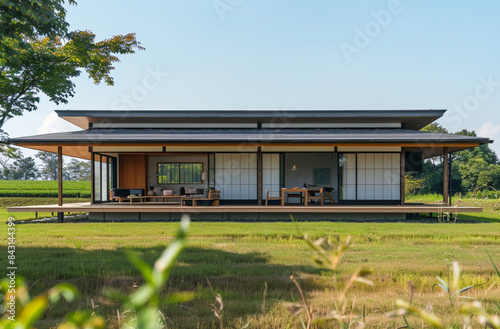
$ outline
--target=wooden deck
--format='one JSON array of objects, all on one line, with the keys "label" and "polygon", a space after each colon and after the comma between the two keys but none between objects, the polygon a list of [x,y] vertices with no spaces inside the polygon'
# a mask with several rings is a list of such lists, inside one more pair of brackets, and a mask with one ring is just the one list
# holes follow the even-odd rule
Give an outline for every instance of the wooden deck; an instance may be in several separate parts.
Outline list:
[{"label": "wooden deck", "polygon": [[474,213],[484,211],[479,207],[465,207],[445,206],[438,208],[438,206],[433,204],[415,204],[387,206],[375,206],[357,205],[353,206],[337,205],[310,205],[306,207],[302,205],[294,205],[278,206],[238,205],[202,206],[194,207],[190,206],[170,205],[152,202],[139,204],[137,203],[131,205],[127,202],[120,203],[105,203],[101,204],[79,203],[70,203],[62,206],[54,205],[23,206],[17,207],[9,207],[7,212],[45,212],[82,213],[86,212],[97,213],[125,213],[129,212],[142,213],[191,213],[195,214],[204,213],[333,213],[400,213],[436,213],[440,212],[453,213]]}]

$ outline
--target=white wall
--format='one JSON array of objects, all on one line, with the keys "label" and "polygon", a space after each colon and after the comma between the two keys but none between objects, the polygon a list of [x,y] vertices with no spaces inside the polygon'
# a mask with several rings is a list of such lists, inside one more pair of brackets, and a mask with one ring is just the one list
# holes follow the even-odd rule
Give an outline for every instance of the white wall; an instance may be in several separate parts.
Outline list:
[{"label": "white wall", "polygon": [[[302,187],[304,183],[310,184],[314,184],[313,177],[314,168],[330,168],[330,183],[327,185],[323,185],[320,187],[334,187],[334,191],[332,193],[332,197],[338,202],[337,180],[338,182],[338,156],[334,153],[285,153],[285,164],[284,173],[285,187],[287,188]],[[290,170],[295,163],[297,170],[295,171]]]}]

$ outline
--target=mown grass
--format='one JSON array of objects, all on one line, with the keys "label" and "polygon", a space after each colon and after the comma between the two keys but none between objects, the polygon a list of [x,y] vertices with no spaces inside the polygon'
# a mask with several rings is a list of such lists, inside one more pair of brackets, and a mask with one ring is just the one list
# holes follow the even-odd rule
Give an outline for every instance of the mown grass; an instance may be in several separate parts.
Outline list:
[{"label": "mown grass", "polygon": [[[218,322],[209,308],[214,298],[207,283],[208,279],[216,293],[220,293],[224,301],[224,320],[226,328],[240,327],[250,320],[250,328],[285,328],[291,321],[293,329],[301,327],[297,319],[293,319],[286,309],[287,303],[301,298],[289,278],[291,274],[298,277],[309,302],[317,312],[331,307],[331,298],[357,268],[363,266],[374,268],[375,273],[371,278],[375,283],[375,287],[355,286],[350,297],[355,297],[358,312],[366,308],[368,328],[396,327],[404,324],[402,319],[387,318],[384,314],[395,309],[396,298],[408,300],[408,282],[412,281],[416,288],[414,303],[424,308],[430,305],[435,313],[454,322],[460,316],[449,312],[449,303],[442,291],[431,290],[437,276],[447,277],[446,262],[456,259],[460,262],[464,273],[461,286],[482,283],[487,283],[469,291],[465,295],[477,298],[484,298],[486,302],[499,301],[500,289],[498,283],[487,292],[497,277],[486,255],[487,250],[496,262],[500,264],[500,223],[464,224],[363,223],[192,223],[187,248],[180,258],[165,292],[174,291],[195,291],[195,301],[163,309],[172,328],[218,328]],[[39,292],[61,281],[72,282],[83,292],[83,298],[73,305],[59,305],[50,309],[38,328],[52,327],[67,312],[76,308],[91,308],[91,300],[97,305],[96,312],[108,318],[108,328],[116,327],[118,305],[104,297],[102,291],[106,285],[131,293],[141,281],[140,274],[125,260],[124,249],[132,249],[151,265],[175,235],[178,223],[75,223],[70,224],[21,224],[17,226],[17,247],[18,273],[30,280],[33,293]],[[311,260],[312,252],[305,243],[301,231],[313,237],[329,237],[334,241],[351,234],[354,244],[342,259],[339,268],[334,272],[316,267]],[[6,237],[1,239],[1,254],[6,255]],[[264,303],[264,289],[266,281],[268,288]],[[1,256],[1,266],[6,266],[5,258]],[[316,327],[331,328],[331,324]]]},{"label": "mown grass", "polygon": [[[57,204],[58,200],[57,198],[45,198],[39,197],[35,198],[17,197],[2,197],[0,200],[0,218],[5,220],[9,217],[13,217],[17,220],[21,220],[34,219],[36,216],[34,212],[30,212],[10,213],[6,211],[8,207],[24,206]],[[90,198],[64,198],[64,203],[69,203],[90,202]],[[38,218],[51,217],[53,213],[40,212],[38,214]]]},{"label": "mown grass", "polygon": [[[500,222],[500,199],[486,199],[464,198],[460,198],[455,195],[452,199],[452,203],[454,206],[458,200],[460,202],[458,207],[483,207],[483,213],[466,213],[458,215],[458,219],[496,222]],[[437,201],[443,200],[442,195],[436,194],[426,194],[424,195],[420,195],[406,196],[405,201],[408,203],[416,203],[433,204]]]}]

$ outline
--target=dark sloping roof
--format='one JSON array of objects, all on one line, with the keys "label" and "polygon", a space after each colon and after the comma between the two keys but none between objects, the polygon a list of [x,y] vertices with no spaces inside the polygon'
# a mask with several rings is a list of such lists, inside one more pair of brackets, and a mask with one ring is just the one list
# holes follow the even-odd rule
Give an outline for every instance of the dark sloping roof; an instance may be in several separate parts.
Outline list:
[{"label": "dark sloping roof", "polygon": [[219,123],[269,123],[273,124],[296,123],[304,124],[325,123],[402,123],[405,129],[418,130],[440,118],[446,110],[314,110],[302,109],[300,110],[125,110],[57,110],[56,113],[62,118],[84,129],[88,128],[90,123],[118,123],[122,124],[129,123],[135,124],[148,123],[204,123],[208,124]]},{"label": "dark sloping roof", "polygon": [[476,143],[483,144],[493,142],[486,138],[449,134],[424,132],[404,129],[91,129],[89,130],[48,134],[16,138],[11,139],[14,144],[27,143],[87,143],[91,144],[102,143],[121,143],[125,144],[144,143],[154,143],[181,142],[186,143],[209,142],[251,142],[274,143],[305,143],[309,142],[320,143],[411,143]]}]

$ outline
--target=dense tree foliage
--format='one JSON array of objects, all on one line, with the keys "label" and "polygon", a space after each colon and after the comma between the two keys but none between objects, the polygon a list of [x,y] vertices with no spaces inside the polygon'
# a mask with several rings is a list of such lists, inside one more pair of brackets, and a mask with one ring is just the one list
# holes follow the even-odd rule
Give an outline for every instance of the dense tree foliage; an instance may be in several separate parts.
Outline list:
[{"label": "dense tree foliage", "polygon": [[46,180],[58,180],[58,156],[56,153],[46,152],[38,152],[36,155],[37,158],[41,160],[42,163],[40,173],[40,177]]},{"label": "dense tree foliage", "polygon": [[[39,179],[50,180],[58,180],[58,161],[57,154],[46,152],[38,152],[35,156],[42,163],[38,165],[33,157],[24,157],[20,151],[14,159],[7,155],[0,156],[0,179],[5,180],[35,180]],[[90,180],[90,165],[89,161],[81,161],[76,159],[72,159],[68,162],[63,160],[63,179],[67,181],[86,181]]]},{"label": "dense tree foliage", "polygon": [[19,0],[0,1],[0,133],[3,125],[8,119],[22,115],[24,111],[36,111],[40,93],[44,93],[56,104],[67,103],[68,98],[75,94],[75,86],[71,79],[78,76],[84,70],[95,83],[105,82],[109,85],[114,84],[110,73],[114,68],[113,64],[119,61],[117,55],[134,53],[135,49],[142,49],[134,34],[118,35],[102,41],[95,41],[95,35],[90,31],[69,31],[69,25],[66,21],[66,13],[65,4],[76,5],[74,0],[39,0],[35,1]]},{"label": "dense tree foliage", "polygon": [[[489,187],[500,190],[500,165],[498,157],[492,149],[487,145],[483,145],[471,149],[455,152],[451,154],[452,163],[451,178],[452,194],[471,192],[476,188]],[[423,179],[424,183],[420,190],[420,193],[443,193],[443,157],[439,156],[426,160],[423,165],[423,169],[421,173],[412,175],[414,179]],[[437,123],[432,123],[421,130],[424,131],[442,133],[448,133],[448,131]],[[464,129],[455,133],[455,134],[471,136],[476,136],[475,132]]]},{"label": "dense tree foliage", "polygon": [[81,181],[90,181],[90,163],[87,161],[81,161],[73,159],[66,164],[63,164],[63,176],[64,180]]}]

